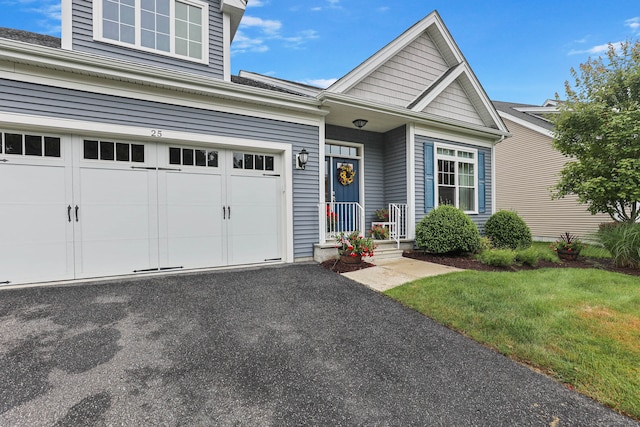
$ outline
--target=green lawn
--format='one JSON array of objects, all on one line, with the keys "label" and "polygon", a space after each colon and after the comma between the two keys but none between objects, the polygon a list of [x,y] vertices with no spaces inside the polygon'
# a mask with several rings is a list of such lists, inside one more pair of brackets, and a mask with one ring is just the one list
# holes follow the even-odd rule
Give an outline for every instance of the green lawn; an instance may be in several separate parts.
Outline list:
[{"label": "green lawn", "polygon": [[558,380],[595,399],[619,411],[640,420],[640,278],[594,269],[557,269],[553,268],[510,273],[495,273],[468,271],[423,279],[386,291],[387,295],[443,324],[448,326],[513,358],[541,369]]}]

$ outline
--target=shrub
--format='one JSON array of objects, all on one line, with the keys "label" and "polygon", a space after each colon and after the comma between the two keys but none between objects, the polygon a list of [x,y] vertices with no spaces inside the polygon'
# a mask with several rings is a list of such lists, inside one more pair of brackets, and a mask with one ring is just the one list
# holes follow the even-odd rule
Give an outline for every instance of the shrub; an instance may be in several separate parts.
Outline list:
[{"label": "shrub", "polygon": [[432,211],[420,221],[416,227],[416,243],[418,247],[437,254],[448,253],[474,252],[479,248],[480,242],[480,237],[479,232],[476,226],[464,212],[450,205],[442,205]]},{"label": "shrub", "polygon": [[491,240],[488,237],[484,236],[486,237],[481,237],[479,246],[476,252],[479,253],[488,250],[492,249],[493,247]]},{"label": "shrub", "polygon": [[539,251],[536,248],[530,247],[529,248],[516,251],[516,262],[534,267],[538,265],[541,256]]},{"label": "shrub", "polygon": [[509,267],[513,265],[516,261],[516,252],[510,249],[492,249],[484,251],[477,255],[477,259],[482,263],[488,265],[499,267]]},{"label": "shrub", "polygon": [[601,227],[595,235],[598,240],[611,254],[617,267],[625,267],[640,268],[640,224],[624,224],[622,223],[616,226]]},{"label": "shrub", "polygon": [[499,211],[490,216],[485,225],[485,234],[489,237],[496,248],[523,249],[530,247],[532,243],[532,236],[529,228],[522,218],[516,212],[510,211]]}]

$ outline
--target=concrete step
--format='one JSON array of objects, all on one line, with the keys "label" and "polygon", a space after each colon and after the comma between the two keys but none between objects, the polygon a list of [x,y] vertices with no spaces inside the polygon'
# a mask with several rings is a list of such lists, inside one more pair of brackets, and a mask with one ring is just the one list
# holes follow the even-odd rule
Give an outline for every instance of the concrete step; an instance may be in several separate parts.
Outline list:
[{"label": "concrete step", "polygon": [[402,258],[403,250],[401,249],[397,249],[395,245],[392,247],[380,248],[379,246],[374,252],[375,254],[374,256],[365,260],[374,264],[376,260],[391,259],[395,259]]}]

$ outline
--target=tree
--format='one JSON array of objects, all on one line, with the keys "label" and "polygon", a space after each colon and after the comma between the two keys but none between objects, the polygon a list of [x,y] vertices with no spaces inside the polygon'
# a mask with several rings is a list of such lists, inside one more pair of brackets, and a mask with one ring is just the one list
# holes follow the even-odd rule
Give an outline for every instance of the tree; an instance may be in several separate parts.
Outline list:
[{"label": "tree", "polygon": [[574,87],[565,81],[567,101],[558,102],[560,113],[554,118],[555,128],[554,147],[572,160],[566,163],[560,173],[560,178],[553,190],[553,197],[557,199],[575,193],[580,203],[588,204],[588,209],[592,214],[607,213],[617,222],[636,222],[640,216],[640,40],[633,43],[627,41],[616,45],[610,44],[605,59],[598,57],[580,65],[580,73],[571,68],[571,74],[575,81]]}]

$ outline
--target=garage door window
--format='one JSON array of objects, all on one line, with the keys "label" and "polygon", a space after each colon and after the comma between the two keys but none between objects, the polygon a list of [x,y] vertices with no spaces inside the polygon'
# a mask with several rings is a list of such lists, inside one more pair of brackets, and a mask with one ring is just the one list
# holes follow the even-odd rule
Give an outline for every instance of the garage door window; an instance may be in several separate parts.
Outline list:
[{"label": "garage door window", "polygon": [[190,148],[169,147],[169,163],[175,165],[210,167],[218,167],[218,151],[200,149]]},{"label": "garage door window", "polygon": [[88,140],[84,140],[84,159],[93,160],[118,161],[123,162],[144,162],[144,145],[140,144],[134,144],[106,141]]},{"label": "garage door window", "polygon": [[60,142],[60,138],[40,135],[28,135],[12,133],[0,133],[0,153],[16,155],[20,155],[44,157],[61,157]]},{"label": "garage door window", "polygon": [[274,156],[270,156],[246,153],[241,153],[235,152],[233,155],[233,167],[236,169],[255,170],[274,171],[275,167],[274,162]]}]

